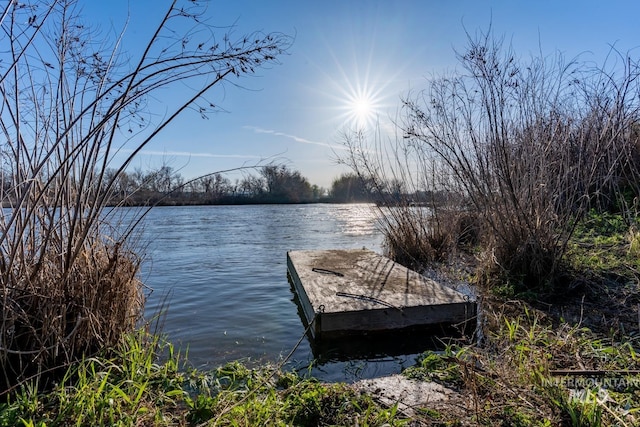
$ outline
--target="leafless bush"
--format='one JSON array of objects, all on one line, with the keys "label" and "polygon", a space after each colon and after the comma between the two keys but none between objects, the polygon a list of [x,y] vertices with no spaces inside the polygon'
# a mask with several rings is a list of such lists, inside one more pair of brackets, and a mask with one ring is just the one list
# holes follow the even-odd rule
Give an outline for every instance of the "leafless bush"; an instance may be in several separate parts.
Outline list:
[{"label": "leafless bush", "polygon": [[[95,34],[78,19],[74,0],[36,0],[30,3],[6,2],[0,11],[1,40],[0,65],[0,130],[4,138],[0,153],[2,164],[0,196],[4,209],[0,221],[0,280],[2,315],[0,326],[0,362],[3,386],[15,384],[30,374],[43,372],[116,342],[124,331],[131,330],[142,311],[142,286],[137,277],[139,262],[128,240],[135,218],[129,227],[111,228],[113,218],[105,209],[119,176],[141,149],[188,107],[204,114],[215,106],[204,98],[212,88],[232,78],[253,73],[255,69],[271,64],[289,43],[287,37],[275,34],[255,34],[232,40],[228,35],[218,38],[214,28],[203,24],[199,2],[172,3],[139,58],[127,58],[121,51],[120,38],[109,45],[108,41],[95,39]],[[180,82],[189,84],[191,91],[182,91],[184,99],[173,99],[171,104],[155,105],[153,95]],[[126,144],[132,152],[124,161],[117,163],[114,156]],[[182,25],[191,29],[181,36],[172,30]],[[163,114],[154,115],[157,106]]]},{"label": "leafless bush", "polygon": [[478,242],[480,230],[479,225],[473,216],[461,209],[446,210],[441,207],[418,206],[411,204],[400,204],[393,206],[379,207],[381,229],[385,237],[384,243],[386,255],[403,265],[419,270],[432,261],[441,262],[449,262],[458,251],[472,249]]},{"label": "leafless bush", "polygon": [[562,271],[562,259],[575,224],[587,209],[598,206],[629,203],[623,191],[638,192],[638,108],[640,99],[637,85],[638,65],[626,57],[612,50],[620,63],[597,69],[577,61],[566,62],[562,56],[532,58],[526,62],[518,59],[513,51],[489,33],[481,33],[476,37],[469,35],[467,50],[457,55],[463,70],[453,74],[432,79],[427,90],[405,100],[403,106],[402,138],[396,140],[392,155],[351,142],[347,163],[357,170],[379,178],[387,162],[395,175],[426,188],[458,196],[456,208],[434,205],[433,218],[443,218],[447,210],[475,215],[483,248],[481,277],[488,283],[510,281],[524,289],[540,288],[555,284]]},{"label": "leafless bush", "polygon": [[363,131],[344,134],[344,141],[348,155],[340,160],[353,169],[362,182],[366,182],[377,201],[379,224],[385,239],[384,244],[386,255],[406,266],[418,269],[432,261],[446,261],[461,246],[470,241],[475,231],[471,229],[467,213],[459,207],[460,198],[440,187],[433,186],[431,165],[420,157],[421,153],[415,150],[413,146],[404,146],[396,140],[391,147],[383,143],[379,133],[372,137]]}]

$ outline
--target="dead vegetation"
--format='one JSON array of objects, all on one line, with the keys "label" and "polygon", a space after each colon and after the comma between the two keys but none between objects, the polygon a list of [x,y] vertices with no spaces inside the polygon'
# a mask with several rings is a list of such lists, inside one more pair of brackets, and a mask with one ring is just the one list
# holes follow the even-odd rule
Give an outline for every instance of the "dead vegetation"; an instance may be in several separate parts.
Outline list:
[{"label": "dead vegetation", "polygon": [[[634,426],[639,424],[638,411],[640,404],[640,358],[635,350],[639,347],[640,328],[637,302],[640,297],[637,277],[634,286],[609,284],[599,289],[585,289],[554,303],[534,301],[530,302],[486,296],[480,299],[482,333],[478,342],[464,343],[453,341],[441,352],[428,351],[419,358],[416,365],[405,370],[403,375],[413,380],[438,384],[430,387],[432,393],[399,401],[399,410],[409,413],[415,425],[459,426],[492,425],[517,426]],[[388,397],[401,396],[403,390],[379,390],[381,402],[392,403]],[[452,274],[450,269],[449,280],[457,280]],[[405,401],[412,404],[406,408]]]},{"label": "dead vegetation", "polygon": [[[28,2],[6,2],[0,9],[1,42],[6,48],[0,52],[0,132],[4,138],[0,150],[0,199],[3,209],[0,219],[0,303],[0,387],[7,391],[33,375],[44,383],[47,375],[103,348],[113,346],[125,332],[130,332],[142,314],[143,288],[138,276],[139,260],[132,237],[139,215],[121,224],[113,210],[105,209],[118,189],[117,177],[153,138],[189,107],[203,116],[217,107],[205,99],[213,88],[275,62],[277,56],[284,52],[290,40],[285,35],[257,33],[237,38],[215,37],[218,30],[201,19],[206,8],[197,2],[172,2],[137,57],[121,52],[122,33],[114,40],[106,40],[80,18],[76,1],[36,0]],[[181,91],[167,103],[155,101],[154,95],[182,81],[193,90]],[[182,36],[174,29],[187,28]]]},{"label": "dead vegetation", "polygon": [[[621,212],[630,226],[634,221],[640,192],[639,139],[640,107],[639,66],[631,57],[612,50],[618,64],[606,64],[597,69],[578,60],[567,61],[560,55],[520,61],[514,52],[489,32],[469,35],[467,48],[458,55],[462,71],[428,80],[428,89],[405,98],[399,132],[403,137],[389,142],[379,133],[372,136],[361,130],[345,136],[347,153],[342,160],[375,189],[389,209],[381,209],[382,224],[391,255],[415,264],[445,259],[463,244],[478,254],[478,280],[490,287],[510,286],[518,292],[556,292],[567,285],[566,252],[575,228],[590,209]],[[432,195],[415,210],[411,199],[420,193]]]},{"label": "dead vegetation", "polygon": [[[11,266],[4,265],[2,280],[4,285],[2,350],[0,360],[3,371],[2,383],[6,387],[15,383],[16,379],[41,375],[59,367],[65,367],[81,355],[90,355],[102,348],[113,346],[118,343],[123,333],[132,331],[139,319],[144,300],[142,285],[138,278],[139,259],[133,253],[119,245],[107,245],[97,237],[89,237],[86,244],[71,265],[65,266],[63,253],[47,249],[44,255],[38,259],[17,257],[11,260]],[[41,242],[36,252],[43,251]]]},{"label": "dead vegetation", "polygon": [[[403,137],[383,142],[380,132],[372,137],[361,131],[346,135],[347,156],[342,160],[389,201],[379,208],[389,254],[398,261],[450,282],[469,281],[477,286],[482,330],[477,342],[451,344],[444,354],[427,353],[406,374],[423,380],[435,381],[456,391],[447,401],[422,407],[418,421],[426,425],[566,425],[571,426],[638,425],[640,359],[637,354],[640,332],[640,263],[637,234],[640,185],[639,151],[640,95],[638,62],[629,55],[612,50],[609,62],[598,69],[577,59],[568,61],[560,55],[522,60],[490,32],[469,35],[467,48],[459,54],[460,71],[428,80],[428,89],[405,98],[403,118],[397,128]],[[431,196],[418,205],[412,202],[419,194]]]}]

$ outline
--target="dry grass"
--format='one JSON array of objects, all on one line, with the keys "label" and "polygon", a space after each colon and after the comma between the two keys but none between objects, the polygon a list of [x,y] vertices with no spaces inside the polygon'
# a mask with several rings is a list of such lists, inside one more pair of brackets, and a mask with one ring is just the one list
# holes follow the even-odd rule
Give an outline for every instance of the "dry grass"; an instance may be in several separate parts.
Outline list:
[{"label": "dry grass", "polygon": [[[438,382],[453,391],[448,399],[416,408],[419,415],[415,419],[416,425],[439,425],[562,426],[603,426],[607,425],[634,426],[640,422],[638,411],[640,404],[640,382],[636,373],[640,367],[640,358],[636,352],[639,343],[636,336],[611,336],[597,318],[583,316],[591,306],[581,305],[581,298],[571,299],[561,306],[535,307],[525,302],[486,298],[482,302],[484,336],[480,344],[463,347],[448,347],[444,353],[426,352],[416,366],[406,370],[404,374],[411,378]],[[633,319],[624,315],[611,317],[607,316],[607,324],[626,324],[628,329],[634,327]],[[603,306],[624,308],[620,300],[604,296],[597,302]],[[633,294],[638,297],[640,290],[636,289]],[[561,310],[568,318],[560,316]]]},{"label": "dry grass", "polygon": [[[570,244],[580,244],[569,252],[575,271],[570,291],[543,300],[540,295],[530,295],[529,302],[495,295],[496,289],[480,289],[481,333],[477,344],[450,348],[444,354],[428,353],[420,360],[418,367],[407,370],[407,375],[439,382],[457,391],[450,400],[423,408],[423,420],[426,425],[438,425],[573,426],[638,425],[640,402],[640,268],[640,260],[629,253],[631,244],[622,215],[604,216],[593,213],[578,228]],[[450,282],[467,278],[477,260],[466,256],[447,268],[441,265],[440,272]]]},{"label": "dry grass", "polygon": [[425,207],[409,206],[405,204],[392,207],[383,207],[379,209],[379,220],[384,238],[385,251],[387,256],[408,267],[420,269],[432,262],[445,262],[455,257],[458,252],[471,250],[478,242],[480,231],[479,226],[473,215],[461,210],[451,209],[436,209]]},{"label": "dry grass", "polygon": [[453,246],[453,241],[451,235],[438,232],[441,231],[430,226],[430,213],[427,208],[403,206],[381,208],[380,223],[385,238],[384,242],[386,255],[403,265],[414,269],[431,261],[444,259]]},{"label": "dry grass", "polygon": [[481,278],[487,286],[503,286],[506,281],[518,293],[554,290],[563,281],[566,270],[562,262],[576,223],[592,208],[609,209],[616,207],[628,215],[636,207],[640,173],[637,162],[640,136],[637,125],[640,100],[637,84],[640,66],[622,53],[612,52],[625,66],[612,69],[606,62],[599,70],[577,60],[568,63],[561,55],[521,60],[503,40],[490,32],[468,35],[468,46],[458,54],[461,70],[428,80],[425,91],[406,97],[403,103],[402,122],[397,126],[403,137],[388,142],[378,133],[372,137],[360,131],[346,136],[347,153],[343,161],[380,193],[393,197],[397,194],[446,194],[451,203],[433,204],[431,214],[419,217],[406,210],[406,218],[390,211],[387,228],[393,254],[408,258],[438,259],[457,241],[463,240],[455,218],[447,218],[451,211],[467,211],[477,231],[474,236],[482,253]]},{"label": "dry grass", "polygon": [[99,349],[114,345],[121,337],[122,333],[132,330],[139,318],[143,304],[142,283],[138,280],[139,258],[119,243],[112,244],[97,235],[85,238],[84,245],[71,265],[65,264],[65,252],[56,249],[64,248],[60,242],[50,238],[46,243],[47,247],[37,259],[21,252],[14,254],[10,264],[5,256],[4,265],[10,268],[3,270],[0,279],[3,291],[0,364],[2,368],[2,383],[7,387],[18,379],[40,374],[61,366],[66,366],[80,355],[93,353]]}]

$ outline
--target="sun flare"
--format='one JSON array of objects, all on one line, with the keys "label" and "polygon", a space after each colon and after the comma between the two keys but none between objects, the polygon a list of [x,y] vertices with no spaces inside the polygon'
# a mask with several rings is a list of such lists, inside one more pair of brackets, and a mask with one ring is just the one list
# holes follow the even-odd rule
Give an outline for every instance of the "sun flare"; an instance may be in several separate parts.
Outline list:
[{"label": "sun flare", "polygon": [[364,48],[360,45],[354,47],[353,55],[339,55],[329,47],[329,51],[334,60],[334,64],[324,64],[320,69],[325,78],[319,81],[315,89],[321,96],[324,105],[337,113],[331,121],[337,123],[338,129],[343,130],[371,131],[381,127],[388,127],[390,109],[394,107],[396,103],[394,99],[399,92],[397,88],[398,76],[407,68],[402,64],[391,64],[386,62],[384,56],[374,54],[373,48]]},{"label": "sun flare", "polygon": [[381,103],[376,93],[369,88],[364,88],[356,90],[352,87],[348,90],[344,91],[343,96],[344,96],[343,103],[344,117],[345,121],[348,125],[359,129],[368,128],[374,126],[381,111]]},{"label": "sun flare", "polygon": [[365,123],[369,121],[375,114],[374,104],[372,100],[365,97],[358,97],[350,102],[351,113],[353,117],[357,122],[361,123]]}]

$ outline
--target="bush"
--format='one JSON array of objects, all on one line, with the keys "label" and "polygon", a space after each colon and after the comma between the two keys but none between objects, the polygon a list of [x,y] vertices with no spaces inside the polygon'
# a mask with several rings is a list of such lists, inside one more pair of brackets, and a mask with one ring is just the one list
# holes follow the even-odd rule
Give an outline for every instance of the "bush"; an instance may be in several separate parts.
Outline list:
[{"label": "bush", "polygon": [[[345,161],[361,176],[375,180],[381,189],[389,182],[398,182],[408,196],[409,190],[454,195],[448,204],[432,204],[434,222],[407,226],[407,222],[425,220],[416,216],[388,222],[398,224],[398,232],[386,230],[401,257],[404,244],[408,253],[426,253],[425,260],[438,259],[439,247],[453,247],[452,241],[480,238],[483,254],[479,277],[490,287],[511,283],[517,291],[550,290],[562,283],[564,274],[563,258],[576,223],[591,207],[605,209],[615,204],[629,210],[635,202],[624,195],[639,188],[638,150],[640,138],[637,128],[640,100],[635,83],[640,68],[630,58],[622,57],[623,69],[597,69],[577,61],[566,63],[560,55],[551,58],[539,57],[526,62],[518,60],[514,52],[489,32],[475,37],[469,35],[467,49],[458,55],[462,71],[430,80],[428,89],[403,101],[403,122],[399,125],[403,138],[390,148],[381,141],[369,148],[361,132],[347,139],[348,154]],[[466,211],[474,233],[463,236],[455,225],[456,218],[446,218],[451,211]],[[395,244],[401,241],[395,234],[405,235],[403,244]],[[435,236],[435,246],[424,241]]]},{"label": "bush", "polygon": [[[85,245],[72,265],[65,269],[64,254],[48,248],[43,257],[37,260],[21,258],[17,253],[10,271],[4,271],[1,278],[4,289],[3,311],[3,350],[0,354],[0,361],[3,371],[2,383],[7,386],[19,379],[49,371],[58,366],[65,366],[78,355],[91,354],[101,348],[115,345],[123,333],[132,330],[139,318],[143,303],[142,286],[137,277],[139,260],[136,256],[117,245],[108,245],[92,239],[91,246]],[[61,248],[49,239],[47,243]]]},{"label": "bush", "polygon": [[[75,1],[9,2],[0,21],[3,49],[0,53],[0,75],[1,97],[0,122],[5,142],[0,153],[0,201],[5,209],[0,217],[0,283],[2,318],[0,325],[0,384],[5,387],[15,386],[28,377],[54,371],[115,342],[136,324],[143,304],[142,285],[138,278],[139,259],[132,251],[130,235],[141,217],[132,218],[130,224],[117,224],[114,212],[105,209],[118,189],[118,177],[149,142],[189,106],[195,106],[202,116],[215,105],[209,102],[198,105],[213,87],[272,63],[284,50],[289,38],[276,34],[255,34],[234,40],[225,35],[223,44],[215,44],[215,28],[205,25],[197,2],[172,3],[138,58],[124,58],[119,50],[121,38],[111,43],[98,39],[78,16]],[[154,103],[152,95],[178,82],[188,83],[194,92],[182,91],[168,103]],[[123,162],[115,161],[124,140],[132,152]],[[187,38],[175,33],[175,28],[191,28]]]}]

